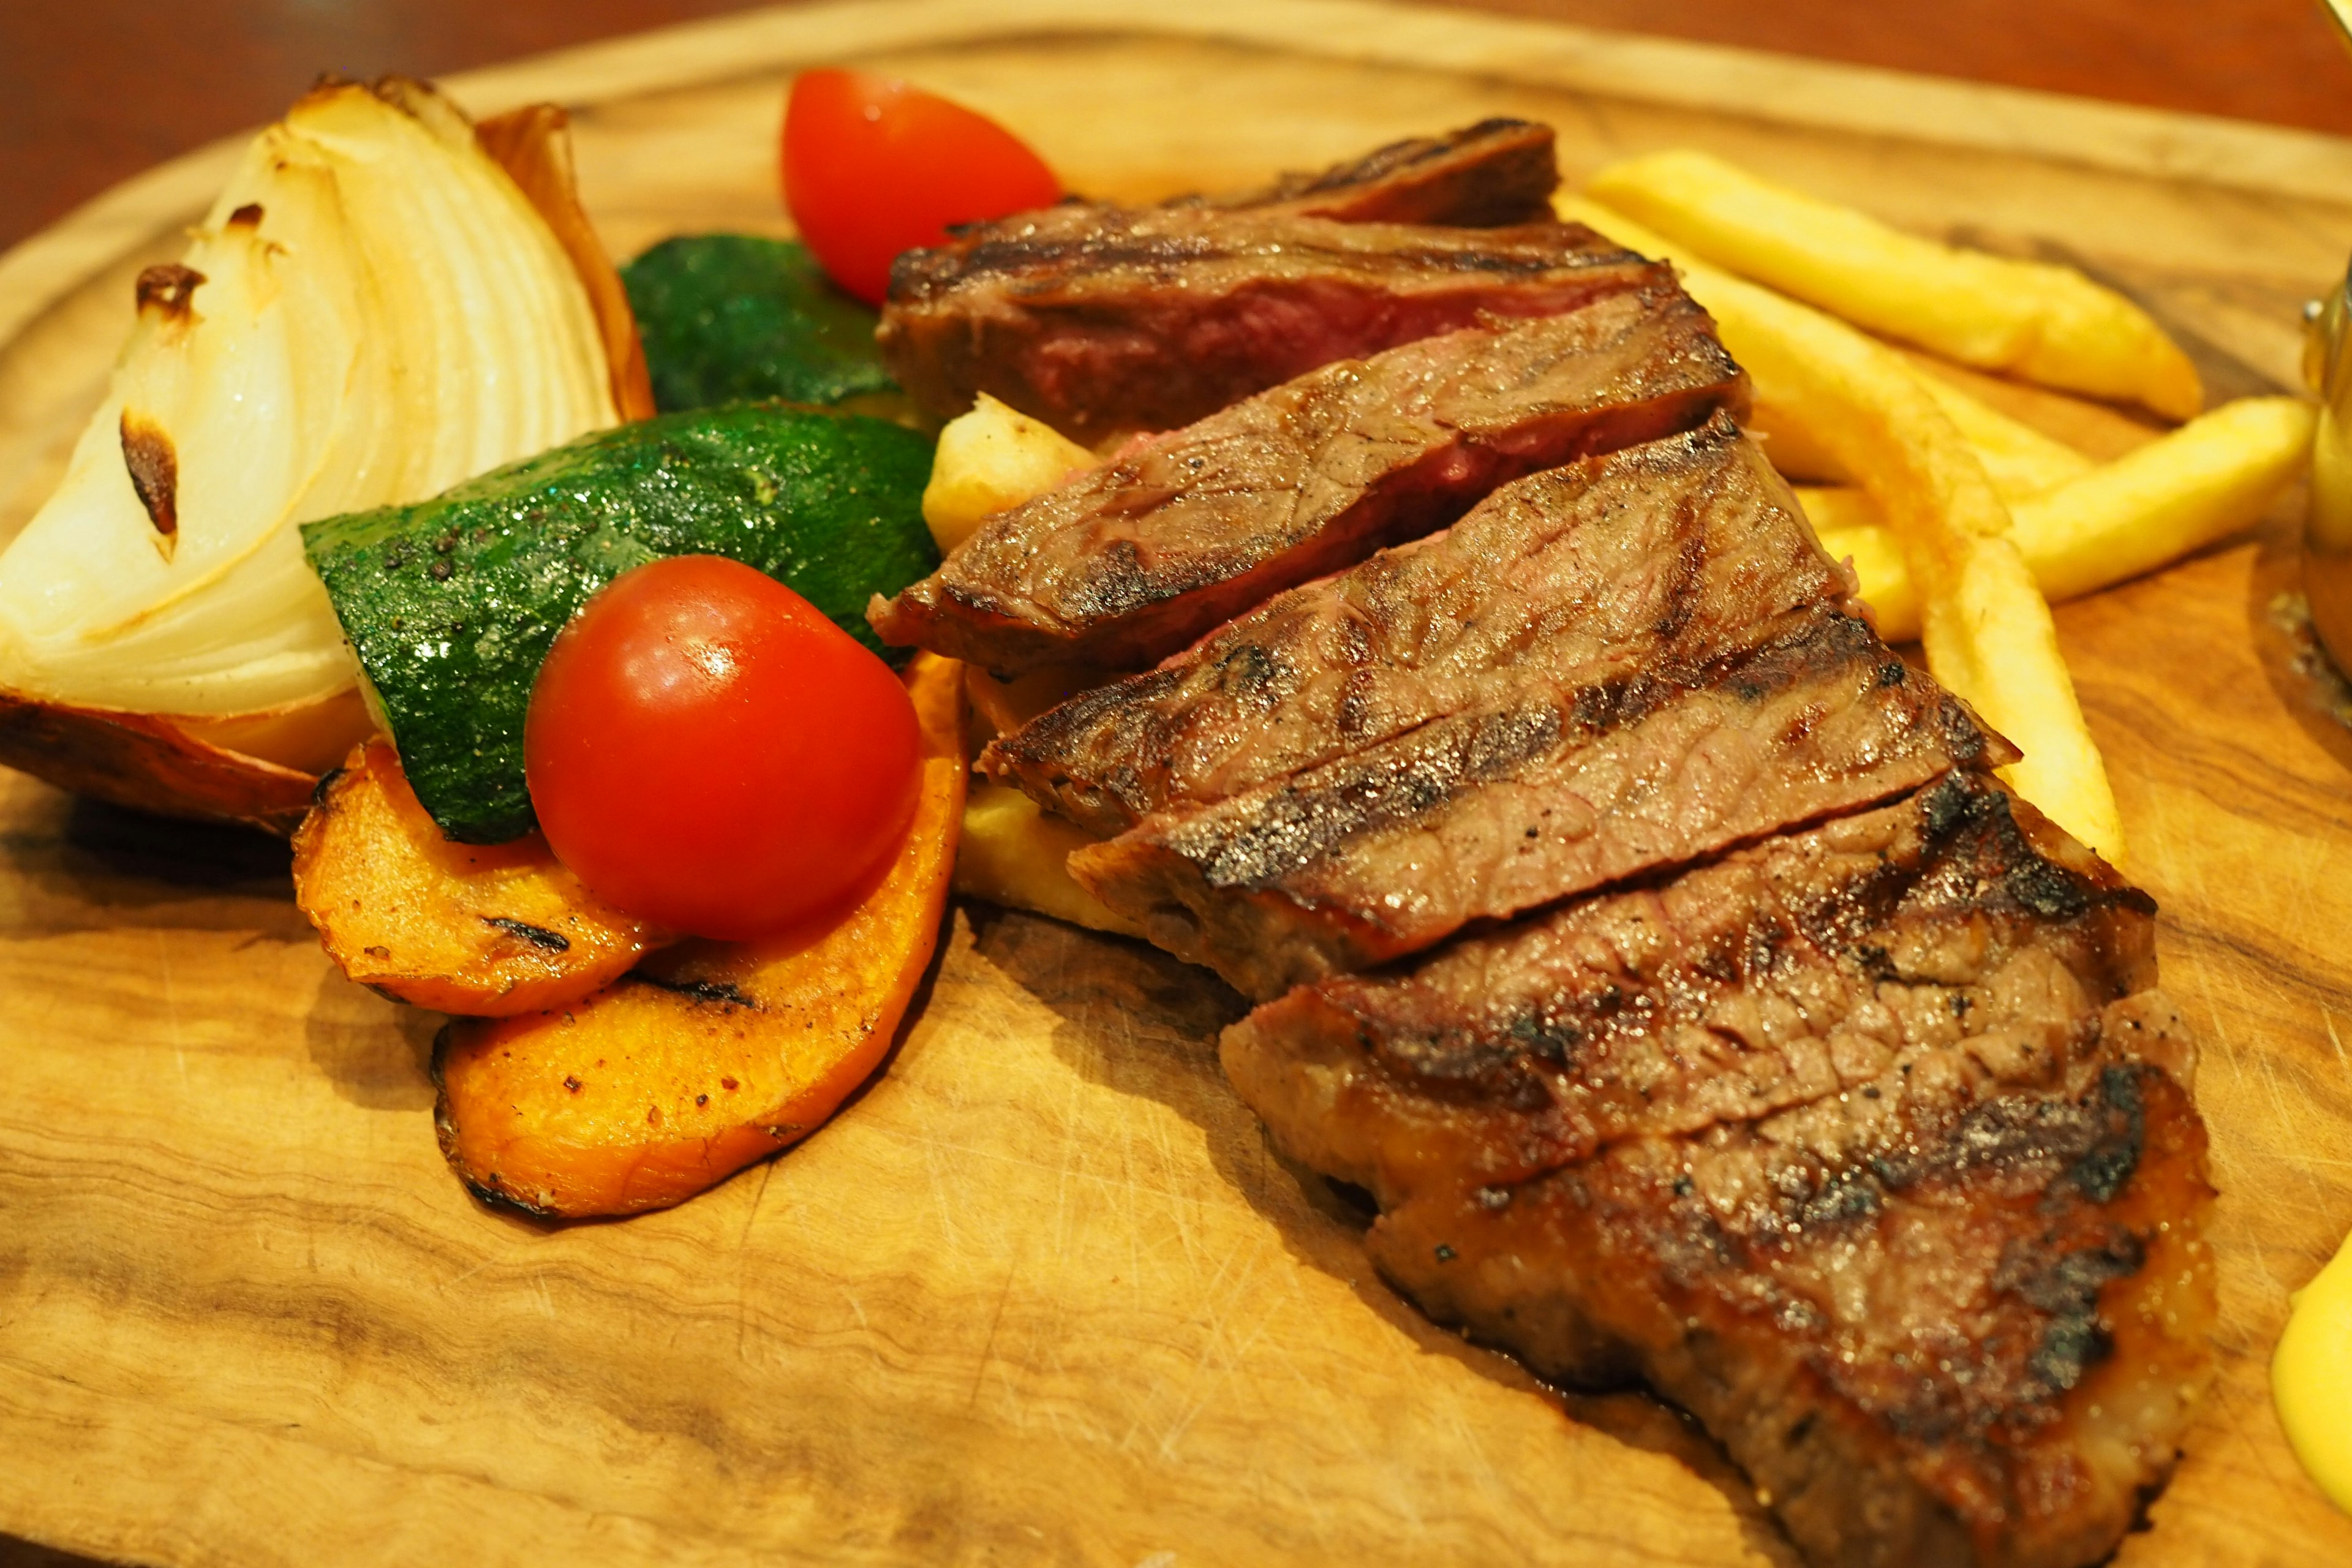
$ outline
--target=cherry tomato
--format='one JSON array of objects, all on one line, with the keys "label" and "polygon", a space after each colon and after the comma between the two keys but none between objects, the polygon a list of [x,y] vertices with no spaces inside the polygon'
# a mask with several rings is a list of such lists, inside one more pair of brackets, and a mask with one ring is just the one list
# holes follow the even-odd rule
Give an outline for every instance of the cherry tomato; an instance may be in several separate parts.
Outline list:
[{"label": "cherry tomato", "polygon": [[785,205],[806,244],[838,284],[871,304],[883,302],[892,260],[905,249],[942,244],[949,225],[990,219],[1056,203],[1063,194],[1061,184],[1038,155],[1012,133],[976,112],[890,78],[837,69],[802,72],[790,91],[782,138],[782,163]]},{"label": "cherry tomato", "polygon": [[538,676],[525,720],[526,777],[532,802],[551,850],[597,894],[627,911],[679,931],[734,941],[761,936],[849,906],[892,862],[908,829],[919,787],[918,723],[904,687],[886,665],[796,594],[755,569],[721,557],[686,555],[626,571],[593,597],[560,633]]}]

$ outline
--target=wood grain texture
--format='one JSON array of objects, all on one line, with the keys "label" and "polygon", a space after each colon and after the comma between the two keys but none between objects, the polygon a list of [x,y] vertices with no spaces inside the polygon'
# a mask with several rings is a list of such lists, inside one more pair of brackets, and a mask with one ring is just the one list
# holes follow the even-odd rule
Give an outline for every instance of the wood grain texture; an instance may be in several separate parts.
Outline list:
[{"label": "wood grain texture", "polygon": [[[281,846],[81,805],[15,774],[0,779],[0,1530],[84,1554],[151,1563],[944,1562],[1788,1563],[1787,1550],[1707,1446],[1641,1398],[1564,1399],[1421,1320],[1369,1274],[1356,1239],[1362,1216],[1276,1159],[1215,1069],[1213,1036],[1237,1005],[1212,979],[1136,945],[980,906],[961,908],[888,1073],[806,1144],[676,1210],[619,1224],[544,1228],[476,1207],[435,1152],[423,1058],[434,1025],[335,976],[287,893]],[[548,93],[572,104],[585,203],[617,254],[696,226],[782,229],[770,180],[782,69],[835,57],[884,64],[993,112],[1035,141],[1077,188],[1133,196],[1233,184],[1495,111],[1551,120],[1571,174],[1641,149],[1693,142],[1918,228],[2062,247],[2126,280],[2255,380],[2293,377],[2296,303],[2341,269],[2352,204],[2312,194],[2315,170],[2352,166],[2352,148],[2310,137],[2251,144],[2179,121],[2164,135],[1995,96],[1999,134],[1932,113],[1858,132],[1853,99],[1808,121],[1816,68],[1701,51],[1679,78],[1656,43],[1606,89],[1592,60],[1528,25],[1309,0],[1205,1],[1172,37],[1069,0],[1059,8],[925,2],[758,16],[480,76],[457,89],[479,111]],[[2059,627],[2161,920],[2165,984],[2200,1032],[2221,1205],[2221,1377],[2176,1480],[2116,1559],[2126,1566],[2352,1562],[2352,1526],[2301,1479],[2274,1426],[2264,1369],[2286,1302],[2352,1223],[2352,746],[2272,613],[2293,584],[2290,504],[2264,536],[2059,611]],[[0,520],[18,517],[95,395],[121,331],[130,274],[209,193],[188,164],[105,205],[94,226],[0,260]],[[1693,77],[1756,92],[1695,104]]]}]

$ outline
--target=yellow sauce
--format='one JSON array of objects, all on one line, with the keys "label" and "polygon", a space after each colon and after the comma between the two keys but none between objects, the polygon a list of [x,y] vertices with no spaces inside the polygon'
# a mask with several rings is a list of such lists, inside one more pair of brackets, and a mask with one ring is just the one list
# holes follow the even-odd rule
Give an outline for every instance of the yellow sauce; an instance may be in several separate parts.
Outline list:
[{"label": "yellow sauce", "polygon": [[2305,1289],[2293,1296],[2290,1320],[2274,1353],[2271,1376],[2274,1403],[2293,1451],[2310,1476],[2338,1507],[2352,1512],[2352,1239],[2348,1239],[2334,1258]]}]

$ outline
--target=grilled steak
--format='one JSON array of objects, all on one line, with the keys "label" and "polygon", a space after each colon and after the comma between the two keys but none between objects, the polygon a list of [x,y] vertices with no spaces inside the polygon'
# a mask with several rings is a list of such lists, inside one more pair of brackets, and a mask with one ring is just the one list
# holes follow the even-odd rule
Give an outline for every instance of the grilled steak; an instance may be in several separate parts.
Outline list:
[{"label": "grilled steak", "polygon": [[1342,221],[1493,226],[1535,222],[1550,217],[1550,196],[1559,182],[1550,126],[1496,117],[1441,137],[1403,140],[1318,174],[1286,174],[1270,187],[1219,200],[1213,205],[1232,208],[1276,208]]},{"label": "grilled steak", "polygon": [[1472,921],[1496,919],[1908,791],[1956,764],[2011,758],[1959,704],[1887,651],[1852,608],[1780,481],[1727,417],[1700,430],[1522,479],[1496,493],[1448,532],[1280,596],[1163,668],[1078,698],[991,748],[985,765],[1110,840],[1073,855],[1072,873],[1163,945],[1258,996],[1430,946]]},{"label": "grilled steak", "polygon": [[1318,371],[1137,447],[1052,492],[988,519],[938,572],[868,611],[885,641],[927,647],[1009,674],[1059,662],[1130,668],[1156,661],[1276,592],[1352,563],[1376,549],[1448,524],[1497,484],[1593,451],[1615,449],[1700,424],[1717,407],[1744,408],[1747,382],[1716,341],[1707,317],[1665,278],[1560,315],[1475,327]]},{"label": "grilled steak", "polygon": [[1482,315],[1524,317],[1551,314],[1659,280],[1665,271],[1580,226],[1549,222],[1493,230],[1340,222],[1279,208],[1237,211],[1198,205],[1135,210],[1067,205],[970,230],[947,247],[906,253],[897,265],[877,338],[887,364],[919,406],[938,418],[957,416],[982,391],[1087,443],[1128,431],[1171,429],[1335,361],[1360,358],[1475,323]]},{"label": "grilled steak", "polygon": [[1771,640],[1709,666],[1521,694],[1506,706],[1452,714],[1402,736],[1203,807],[1156,815],[1128,833],[1070,856],[1072,875],[1171,952],[1211,966],[1244,993],[1263,999],[1305,981],[1369,966],[1431,945],[1475,921],[1500,919],[1629,878],[1686,863],[1761,834],[1869,805],[1957,765],[2011,759],[1961,704],[1888,652],[1864,622],[1833,610],[1802,611]]},{"label": "grilled steak", "polygon": [[1358,357],[1473,324],[1481,311],[1514,317],[1549,313],[1637,284],[1648,265],[1582,226],[1552,222],[1549,196],[1559,182],[1549,127],[1494,119],[1439,139],[1400,142],[1318,174],[1286,176],[1270,188],[1216,201],[1191,198],[1148,209],[1076,202],[963,228],[949,245],[905,253],[896,265],[878,340],[893,374],[924,410],[941,419],[962,413],[982,391],[1090,443],[1115,433],[1172,428],[1335,360]]},{"label": "grilled steak", "polygon": [[1404,734],[1463,710],[1640,674],[1659,665],[1696,668],[1755,644],[1762,628],[1802,606],[1844,607],[1847,582],[1823,555],[1764,456],[1721,413],[1701,428],[1521,479],[1492,494],[1450,530],[1377,554],[1344,574],[1284,593],[1159,668],[1078,695],[987,748],[982,768],[1102,837],[1125,830],[1152,813],[1213,802]]},{"label": "grilled steak", "polygon": [[2169,1467],[2205,1363],[2215,1291],[2200,1231],[2210,1196],[2185,1037],[2153,991],[2152,904],[2080,847],[1981,775],[1956,773],[1895,805],[1765,842],[1654,888],[1612,894],[1450,945],[1396,973],[1328,979],[1261,1007],[1223,1037],[1225,1069],[1288,1154],[1371,1194],[1382,1211],[1367,1243],[1378,1267],[1434,1317],[1515,1352],[1540,1373],[1584,1384],[1642,1379],[1696,1415],[1744,1468],[1811,1563],[1849,1568],[1973,1563],[2066,1568],[2103,1557]]}]

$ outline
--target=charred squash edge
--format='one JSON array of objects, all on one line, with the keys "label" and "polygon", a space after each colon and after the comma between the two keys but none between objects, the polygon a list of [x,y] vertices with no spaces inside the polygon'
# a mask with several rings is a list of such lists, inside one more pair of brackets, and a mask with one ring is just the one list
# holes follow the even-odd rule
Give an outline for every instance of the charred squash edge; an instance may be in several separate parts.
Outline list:
[{"label": "charred squash edge", "polygon": [[[531,856],[533,864],[510,859],[508,870],[554,882],[543,889],[563,906],[587,944],[574,955],[572,938],[509,915],[481,912],[477,892],[460,888],[465,874],[441,870],[411,836],[440,837],[401,775],[391,744],[377,737],[354,747],[343,763],[320,777],[310,810],[293,833],[293,881],[297,905],[318,931],[324,951],[345,976],[394,1001],[453,1015],[497,1016],[564,1006],[601,988],[675,937],[604,905],[566,874],[540,839],[491,850],[502,856]],[[402,965],[372,965],[371,957],[386,950],[365,946],[368,921],[356,932],[341,905],[348,897],[356,911],[362,883],[381,892],[387,864],[400,861],[434,882],[403,942]],[[493,927],[537,950],[541,968],[519,967],[467,945],[480,925]],[[375,830],[386,812],[400,825],[387,833]],[[527,892],[514,907],[529,907]]]},{"label": "charred squash edge", "polygon": [[[898,879],[908,863],[936,855],[937,864],[920,891],[926,912],[916,923],[919,937],[888,976],[888,987],[865,1039],[836,1058],[836,1064],[866,1051],[866,1065],[812,1121],[780,1124],[761,1118],[740,1121],[702,1140],[705,1166],[697,1184],[607,1206],[573,1207],[533,1201],[494,1170],[478,1169],[469,1161],[446,1076],[449,1058],[468,1028],[512,1027],[529,1016],[490,1019],[452,1019],[436,1037],[429,1071],[436,1092],[435,1124],[440,1149],[452,1172],[477,1200],[496,1208],[553,1223],[602,1219],[669,1207],[716,1186],[748,1165],[801,1141],[824,1125],[883,1071],[940,949],[957,855],[970,760],[961,744],[965,712],[962,669],[955,662],[923,653],[902,673],[922,715],[924,789],[938,798],[918,808],[908,842],[881,886]],[[677,994],[690,1004],[759,1008],[760,1003],[730,984],[685,981],[632,970],[603,989],[646,985]],[[931,816],[937,816],[937,839],[927,848],[918,840]]]}]

